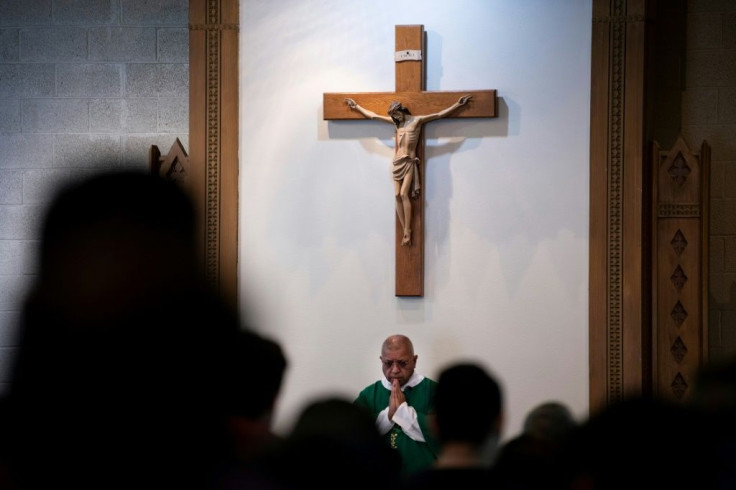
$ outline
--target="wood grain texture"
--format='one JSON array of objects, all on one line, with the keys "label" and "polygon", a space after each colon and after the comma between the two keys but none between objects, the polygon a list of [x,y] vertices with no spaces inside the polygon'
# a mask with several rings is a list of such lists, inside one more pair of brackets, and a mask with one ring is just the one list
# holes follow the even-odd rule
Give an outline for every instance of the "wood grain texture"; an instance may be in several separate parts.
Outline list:
[{"label": "wood grain texture", "polygon": [[[402,246],[403,231],[398,216],[396,217],[395,250],[396,259],[395,270],[395,296],[415,296],[420,297],[424,295],[424,216],[425,174],[426,163],[425,154],[425,139],[423,130],[417,145],[417,156],[420,160],[419,169],[419,177],[422,189],[418,199],[413,200],[411,210],[412,218],[412,246]],[[426,87],[424,61],[426,57],[424,28],[420,25],[413,26],[395,26],[395,51],[410,50],[421,50],[421,61],[413,61],[395,62],[396,92],[422,92]]]},{"label": "wood grain texture", "polygon": [[192,189],[198,214],[198,239],[201,249],[203,267],[210,283],[233,308],[237,308],[238,204],[238,67],[231,60],[238,59],[238,40],[239,2],[235,0],[189,0],[189,43],[190,150],[189,154],[192,173]]},{"label": "wood grain texture", "polygon": [[709,153],[704,143],[701,152],[691,151],[681,136],[670,150],[662,151],[654,144],[652,166],[657,170],[655,182],[656,258],[654,272],[657,281],[655,290],[656,320],[654,325],[655,339],[655,393],[664,399],[685,400],[690,398],[697,373],[707,358],[707,302],[703,302],[703,295],[707,290],[708,277],[707,260],[708,211]]},{"label": "wood grain texture", "polygon": [[652,259],[651,174],[646,156],[651,127],[645,97],[648,51],[647,40],[651,25],[647,16],[649,0],[593,0],[591,71],[590,225],[589,326],[590,350],[590,406],[593,413],[630,395],[648,391],[651,387],[652,350],[650,345],[652,317]]},{"label": "wood grain texture", "polygon": [[453,104],[462,96],[469,94],[473,97],[463,108],[451,116],[455,118],[480,118],[497,116],[497,101],[496,90],[469,90],[465,91],[411,92],[373,92],[351,93],[325,93],[323,96],[324,120],[359,120],[364,118],[361,114],[349,108],[345,102],[345,98],[352,98],[360,105],[380,115],[385,115],[391,101],[399,101],[414,114],[428,114],[437,112]]}]

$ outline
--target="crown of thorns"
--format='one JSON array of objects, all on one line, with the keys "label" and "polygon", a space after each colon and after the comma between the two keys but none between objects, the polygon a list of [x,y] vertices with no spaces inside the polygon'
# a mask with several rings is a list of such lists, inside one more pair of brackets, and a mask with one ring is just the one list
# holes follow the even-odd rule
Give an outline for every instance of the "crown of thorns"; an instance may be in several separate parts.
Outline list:
[{"label": "crown of thorns", "polygon": [[402,105],[401,102],[397,101],[393,101],[389,106],[387,113],[390,115],[391,114],[397,111],[402,111],[400,112],[408,113],[409,112],[407,108]]}]

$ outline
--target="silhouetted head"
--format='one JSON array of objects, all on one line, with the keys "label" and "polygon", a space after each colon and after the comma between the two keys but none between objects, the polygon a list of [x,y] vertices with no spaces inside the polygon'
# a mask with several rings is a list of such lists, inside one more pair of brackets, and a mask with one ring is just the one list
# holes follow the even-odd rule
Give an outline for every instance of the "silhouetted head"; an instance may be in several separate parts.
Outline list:
[{"label": "silhouetted head", "polygon": [[435,400],[437,435],[443,443],[450,441],[469,442],[478,445],[485,443],[491,435],[498,434],[500,429],[502,410],[502,394],[498,383],[483,367],[473,363],[458,363],[445,368],[438,377]]},{"label": "silhouetted head", "polygon": [[232,368],[240,351],[236,334],[240,328],[237,317],[206,285],[196,260],[193,206],[185,194],[173,184],[143,172],[121,172],[101,175],[65,187],[51,203],[42,231],[39,275],[24,306],[19,349],[11,372],[6,419],[1,427],[0,442],[10,448],[9,465],[23,488],[43,488],[49,484],[79,488],[102,487],[129,487],[142,481],[175,486],[203,482],[228,450],[224,421],[231,410]]},{"label": "silhouetted head", "polygon": [[546,441],[553,444],[561,444],[565,439],[577,425],[577,423],[568,407],[561,403],[553,401],[549,401],[538,405],[531,410],[525,418],[523,429],[524,433],[536,438]]},{"label": "silhouetted head", "polygon": [[194,209],[189,199],[175,184],[142,172],[126,171],[99,175],[64,187],[52,202],[45,219],[41,239],[39,276],[34,291],[34,299],[52,308],[59,314],[77,323],[106,321],[181,290],[195,287],[200,280],[194,240]]},{"label": "silhouetted head", "polygon": [[334,487],[338,485],[361,489],[372,489],[391,486],[400,482],[400,460],[397,453],[388,446],[378,432],[373,415],[365,408],[340,397],[325,397],[310,402],[302,410],[291,433],[287,436],[284,445],[273,462],[273,469],[277,474],[277,480],[285,485],[281,488],[298,489],[319,486]]}]

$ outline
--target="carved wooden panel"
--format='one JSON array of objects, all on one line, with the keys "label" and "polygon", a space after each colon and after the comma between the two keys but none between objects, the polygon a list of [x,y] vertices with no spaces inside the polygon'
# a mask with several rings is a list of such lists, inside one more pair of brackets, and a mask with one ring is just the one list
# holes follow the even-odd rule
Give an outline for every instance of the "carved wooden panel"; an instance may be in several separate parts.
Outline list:
[{"label": "carved wooden panel", "polygon": [[238,174],[238,68],[239,0],[189,0],[190,110],[190,152],[193,193],[199,214],[199,232],[203,264],[208,280],[232,306],[237,306]]},{"label": "carved wooden panel", "polygon": [[649,2],[645,0],[594,0],[592,25],[590,171],[590,256],[589,292],[590,394],[591,412],[623,398],[629,393],[639,393],[647,390],[650,377],[649,348],[649,328],[651,313],[649,250],[651,227],[647,225],[651,213],[650,186],[643,184],[651,179],[644,151],[648,137],[646,133],[645,86]]},{"label": "carved wooden panel", "polygon": [[177,138],[166,155],[162,155],[157,145],[152,145],[149,154],[149,168],[151,173],[156,174],[168,180],[174,181],[187,191],[190,191],[191,179],[190,159],[180,140]]},{"label": "carved wooden panel", "polygon": [[704,142],[701,152],[692,152],[681,136],[670,151],[662,151],[654,143],[652,154],[655,173],[654,194],[656,215],[654,221],[655,235],[653,268],[655,280],[655,320],[653,324],[654,350],[654,392],[664,398],[679,400],[687,399],[691,393],[695,374],[707,358],[707,258],[709,149]]}]

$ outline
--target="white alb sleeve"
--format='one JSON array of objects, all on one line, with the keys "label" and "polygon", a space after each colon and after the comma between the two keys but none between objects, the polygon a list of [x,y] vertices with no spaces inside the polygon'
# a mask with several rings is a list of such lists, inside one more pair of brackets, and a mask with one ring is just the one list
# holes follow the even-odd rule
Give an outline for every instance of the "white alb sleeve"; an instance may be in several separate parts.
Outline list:
[{"label": "white alb sleeve", "polygon": [[389,432],[395,423],[389,420],[388,415],[389,408],[387,406],[384,410],[379,413],[376,419],[376,426],[380,434],[383,435]]},{"label": "white alb sleeve", "polygon": [[414,408],[409,406],[405,401],[398,408],[394,414],[393,418],[393,422],[399,425],[402,429],[404,433],[412,439],[419,442],[426,442],[418,422],[417,414]]}]

